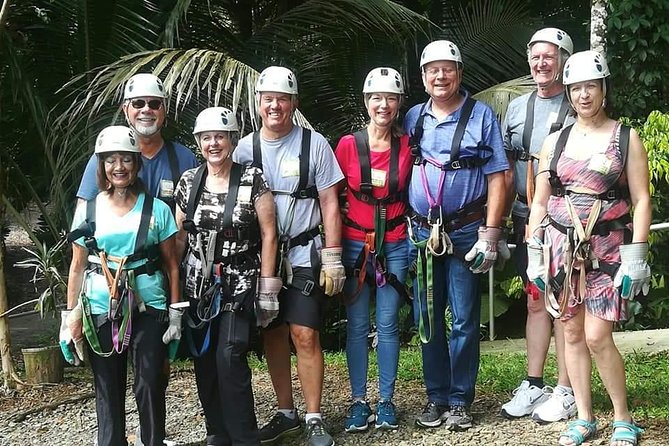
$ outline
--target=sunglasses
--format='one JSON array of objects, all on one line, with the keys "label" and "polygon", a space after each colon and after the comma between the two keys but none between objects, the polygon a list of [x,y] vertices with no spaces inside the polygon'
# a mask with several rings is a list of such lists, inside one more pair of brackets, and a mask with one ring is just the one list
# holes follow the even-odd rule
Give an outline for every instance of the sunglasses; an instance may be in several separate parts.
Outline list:
[{"label": "sunglasses", "polygon": [[130,103],[134,109],[143,109],[148,102],[148,107],[152,110],[156,110],[160,109],[163,103],[161,99],[155,99],[147,101],[143,99],[133,99]]}]

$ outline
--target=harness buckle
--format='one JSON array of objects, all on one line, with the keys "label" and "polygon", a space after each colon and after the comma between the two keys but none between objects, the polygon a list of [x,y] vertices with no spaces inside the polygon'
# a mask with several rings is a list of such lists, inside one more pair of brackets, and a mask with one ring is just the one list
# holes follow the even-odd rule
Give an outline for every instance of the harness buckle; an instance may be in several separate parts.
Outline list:
[{"label": "harness buckle", "polygon": [[617,191],[614,189],[612,190],[610,190],[606,191],[605,195],[605,199],[611,201],[616,199],[618,194],[617,195]]},{"label": "harness buckle", "polygon": [[224,228],[221,232],[224,238],[231,239],[237,238],[236,237],[236,232],[234,228]]},{"label": "harness buckle", "polygon": [[458,170],[462,168],[463,167],[459,159],[454,161],[450,162],[452,163],[442,165],[442,170],[446,170],[445,167],[449,167],[449,165],[452,170]]},{"label": "harness buckle", "polygon": [[530,152],[526,150],[515,150],[514,152],[516,156],[515,157],[517,161],[529,161],[532,157]]},{"label": "harness buckle", "polygon": [[360,183],[360,191],[363,195],[360,197],[356,197],[361,200],[359,201],[368,202],[373,192],[373,188],[372,184],[368,183]]},{"label": "harness buckle", "polygon": [[301,290],[301,293],[306,296],[309,296],[311,293],[315,285],[315,282],[311,280],[307,280],[305,283],[303,290]]},{"label": "harness buckle", "polygon": [[305,199],[309,198],[308,193],[307,195],[307,190],[298,190],[293,193],[293,197],[300,199]]},{"label": "harness buckle", "polygon": [[431,207],[428,211],[427,220],[430,225],[441,225],[443,221],[442,207],[438,205]]},{"label": "harness buckle", "polygon": [[221,310],[221,311],[226,312],[234,312],[235,310],[235,306],[233,302],[228,302],[224,304]]}]

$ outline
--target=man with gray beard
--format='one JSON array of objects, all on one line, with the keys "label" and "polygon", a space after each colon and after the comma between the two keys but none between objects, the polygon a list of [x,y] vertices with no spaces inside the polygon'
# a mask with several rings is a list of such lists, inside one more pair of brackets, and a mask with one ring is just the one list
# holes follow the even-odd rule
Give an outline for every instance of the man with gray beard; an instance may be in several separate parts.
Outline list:
[{"label": "man with gray beard", "polygon": [[[122,106],[128,126],[134,130],[141,150],[142,166],[139,172],[139,176],[149,194],[166,202],[174,213],[174,203],[173,194],[175,186],[183,172],[188,169],[197,167],[198,163],[193,153],[184,146],[178,143],[164,140],[160,132],[166,121],[165,101],[167,94],[161,80],[153,74],[139,73],[130,78],[125,86]],[[82,201],[94,199],[99,191],[96,183],[97,159],[94,155],[90,157],[85,170],[76,196]]]}]

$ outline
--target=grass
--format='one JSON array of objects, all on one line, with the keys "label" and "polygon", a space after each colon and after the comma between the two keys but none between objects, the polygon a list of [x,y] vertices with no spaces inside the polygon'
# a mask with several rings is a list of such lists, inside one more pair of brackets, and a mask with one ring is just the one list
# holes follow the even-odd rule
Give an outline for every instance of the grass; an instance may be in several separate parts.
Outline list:
[{"label": "grass", "polygon": [[[658,354],[635,353],[625,356],[628,400],[635,419],[669,419],[669,351]],[[501,400],[508,398],[517,385],[526,376],[526,355],[519,353],[482,354],[477,383],[477,394],[498,396]],[[415,347],[401,349],[397,386],[401,386],[403,382],[422,382],[422,362],[420,349]],[[592,394],[594,411],[600,412],[613,410],[596,368],[593,364]],[[344,352],[333,352],[325,355],[326,368],[346,373],[346,356]],[[548,383],[552,385],[557,374],[555,356],[551,354],[548,358],[545,371]],[[375,352],[370,352],[369,371],[369,380],[378,379],[378,370]],[[251,369],[266,370],[266,363],[253,356],[250,360]]]}]

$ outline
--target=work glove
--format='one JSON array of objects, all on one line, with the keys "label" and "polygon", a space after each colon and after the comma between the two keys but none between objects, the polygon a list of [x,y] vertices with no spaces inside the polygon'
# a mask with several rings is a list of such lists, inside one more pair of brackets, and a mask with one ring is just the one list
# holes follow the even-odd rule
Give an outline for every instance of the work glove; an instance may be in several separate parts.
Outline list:
[{"label": "work glove", "polygon": [[59,343],[64,359],[70,364],[77,366],[82,365],[84,356],[83,349],[83,337],[79,329],[79,338],[75,341],[73,337],[73,333],[70,327],[76,325],[77,323],[81,325],[82,313],[81,307],[78,306],[71,310],[61,310],[61,323],[59,337]]},{"label": "work glove", "polygon": [[621,245],[619,249],[621,260],[620,266],[614,278],[614,286],[619,288],[620,296],[625,299],[633,300],[640,292],[644,295],[648,294],[650,287],[651,271],[646,261],[646,257],[649,249],[648,243],[634,243]]},{"label": "work glove", "polygon": [[178,340],[181,338],[182,322],[182,318],[184,310],[177,308],[170,307],[168,311],[169,315],[169,325],[162,338],[163,344],[168,344],[174,340]]},{"label": "work glove", "polygon": [[326,295],[331,296],[337,295],[342,291],[346,277],[345,276],[345,270],[341,261],[342,251],[342,247],[331,247],[329,248],[322,248],[321,253],[321,260],[320,285]]},{"label": "work glove", "polygon": [[472,262],[470,270],[475,273],[485,273],[493,266],[497,258],[498,254],[497,250],[499,241],[502,240],[504,232],[501,228],[483,226],[478,229],[478,240],[471,249],[465,256],[465,261]]},{"label": "work glove", "polygon": [[543,243],[537,237],[531,237],[527,243],[527,249],[528,261],[527,274],[529,281],[535,285],[541,292],[545,292],[546,286],[544,280],[546,273],[543,250]]},{"label": "work glove", "polygon": [[278,277],[260,277],[258,281],[258,293],[256,305],[256,313],[257,325],[263,328],[265,328],[278,316],[279,308],[278,296],[282,287],[282,280]]},{"label": "work glove", "polygon": [[506,262],[508,260],[511,258],[511,253],[507,243],[506,239],[502,238],[497,244],[497,252],[498,254],[496,264],[496,269],[501,270],[503,269]]}]

